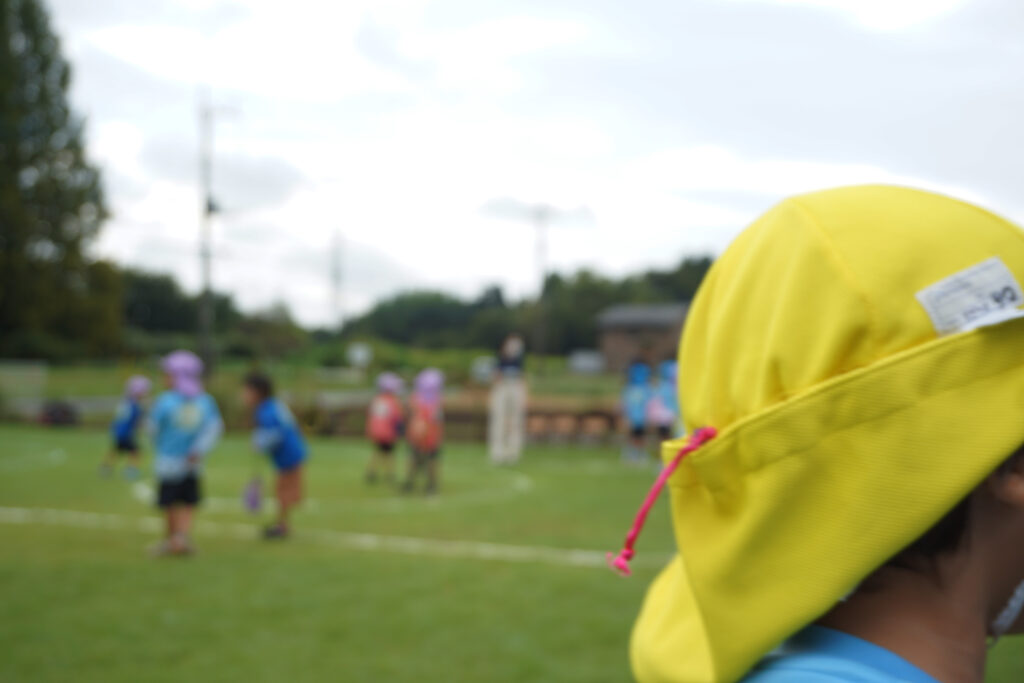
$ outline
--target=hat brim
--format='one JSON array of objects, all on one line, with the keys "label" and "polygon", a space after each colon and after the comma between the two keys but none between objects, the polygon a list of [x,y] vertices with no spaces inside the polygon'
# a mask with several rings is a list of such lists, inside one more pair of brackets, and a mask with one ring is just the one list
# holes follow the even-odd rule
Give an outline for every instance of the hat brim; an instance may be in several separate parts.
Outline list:
[{"label": "hat brim", "polygon": [[[926,531],[1024,442],[1024,321],[1015,320],[990,328],[938,339],[839,377],[729,427],[703,449],[685,460],[670,480],[673,520],[680,554],[651,587],[635,629],[631,649],[634,671],[644,681],[726,682],[739,680],[766,653],[832,607],[864,578]],[[669,442],[662,455],[673,458],[679,443]]]}]

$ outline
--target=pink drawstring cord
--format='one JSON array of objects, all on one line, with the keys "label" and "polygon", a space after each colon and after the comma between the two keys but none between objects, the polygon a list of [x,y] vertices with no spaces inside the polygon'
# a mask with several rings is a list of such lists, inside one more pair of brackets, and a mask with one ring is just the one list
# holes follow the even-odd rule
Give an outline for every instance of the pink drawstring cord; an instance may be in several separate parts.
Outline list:
[{"label": "pink drawstring cord", "polygon": [[679,451],[670,463],[665,466],[650,490],[641,506],[627,535],[622,550],[616,555],[609,552],[607,558],[609,567],[624,576],[632,575],[629,563],[635,555],[634,546],[642,530],[649,512],[657,500],[667,481],[684,457],[698,449],[717,435],[717,430],[712,427],[705,427],[697,430]]}]

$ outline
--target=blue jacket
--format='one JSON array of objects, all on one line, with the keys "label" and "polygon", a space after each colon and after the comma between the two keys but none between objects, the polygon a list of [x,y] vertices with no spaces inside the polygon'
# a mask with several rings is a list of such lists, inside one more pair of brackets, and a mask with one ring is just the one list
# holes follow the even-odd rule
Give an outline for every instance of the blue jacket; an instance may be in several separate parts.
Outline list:
[{"label": "blue jacket", "polygon": [[120,441],[134,437],[136,431],[145,414],[144,410],[140,402],[130,397],[126,397],[119,402],[116,414],[111,426],[111,432],[115,440]]},{"label": "blue jacket", "polygon": [[267,398],[256,408],[254,416],[255,428],[252,438],[254,447],[268,454],[278,470],[289,470],[304,462],[307,456],[307,446],[289,408],[282,402],[273,398]]}]

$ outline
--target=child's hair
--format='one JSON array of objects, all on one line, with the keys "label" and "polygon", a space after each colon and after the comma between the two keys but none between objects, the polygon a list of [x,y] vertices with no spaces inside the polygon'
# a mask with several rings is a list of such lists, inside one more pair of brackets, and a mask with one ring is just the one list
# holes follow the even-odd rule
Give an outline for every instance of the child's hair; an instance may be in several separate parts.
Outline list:
[{"label": "child's hair", "polygon": [[[927,531],[887,563],[890,566],[906,569],[915,569],[923,567],[932,567],[940,557],[957,551],[967,540],[970,518],[970,499],[972,494],[968,494]],[[997,469],[996,473],[1005,472],[1013,465],[1015,460],[1024,456],[1024,446],[1022,446]]]},{"label": "child's hair", "polygon": [[252,389],[264,399],[274,396],[274,391],[272,382],[268,376],[258,372],[250,372],[243,380],[244,385]]}]

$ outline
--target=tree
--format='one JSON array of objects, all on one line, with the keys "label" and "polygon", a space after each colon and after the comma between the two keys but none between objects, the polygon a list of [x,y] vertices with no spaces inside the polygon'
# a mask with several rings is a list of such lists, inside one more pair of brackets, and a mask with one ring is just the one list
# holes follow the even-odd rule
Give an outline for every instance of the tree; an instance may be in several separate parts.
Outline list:
[{"label": "tree", "polygon": [[399,343],[434,348],[465,346],[465,331],[473,316],[473,306],[447,294],[426,291],[404,293],[379,303],[368,313],[346,325],[346,334],[364,334]]},{"label": "tree", "polygon": [[170,275],[150,273],[136,270],[125,270],[123,274],[124,286],[123,308],[125,321],[132,327],[149,332],[163,333],[168,332],[192,332],[195,328],[195,321],[198,315],[195,299],[187,296]]},{"label": "tree", "polygon": [[577,349],[594,348],[597,343],[597,319],[601,311],[617,303],[670,303],[691,301],[712,262],[710,257],[685,257],[676,268],[663,271],[653,270],[618,280],[584,269],[571,275],[549,274],[545,279],[543,290],[543,312],[537,300],[526,300],[512,306],[508,305],[500,287],[487,287],[477,299],[467,302],[438,292],[408,292],[381,302],[361,317],[350,320],[343,332],[343,336],[366,335],[401,344],[430,347],[494,348],[512,331],[528,332],[536,329],[542,312],[545,329],[545,353],[566,353]]},{"label": "tree", "polygon": [[287,306],[281,301],[262,311],[244,318],[237,323],[237,329],[249,343],[254,355],[266,357],[281,357],[302,347],[308,340],[308,335],[294,320]]},{"label": "tree", "polygon": [[112,269],[91,270],[84,249],[97,234],[106,214],[98,170],[88,163],[84,153],[82,120],[73,114],[67,96],[71,68],[61,55],[59,41],[50,28],[49,16],[38,0],[0,0],[0,352],[33,355],[31,340],[49,339],[59,344],[75,344],[92,339],[96,350],[110,346],[98,340],[118,331],[96,332],[96,325],[119,325],[116,315],[84,316],[82,311],[97,309],[96,296],[117,296],[118,287]]}]

